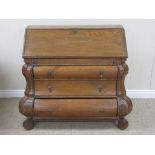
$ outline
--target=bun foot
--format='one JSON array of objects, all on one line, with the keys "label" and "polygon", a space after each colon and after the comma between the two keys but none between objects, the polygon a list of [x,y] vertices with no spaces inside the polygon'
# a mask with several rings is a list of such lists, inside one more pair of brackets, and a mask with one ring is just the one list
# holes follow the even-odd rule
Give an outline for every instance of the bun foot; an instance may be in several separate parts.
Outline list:
[{"label": "bun foot", "polygon": [[28,118],[23,122],[23,126],[26,130],[30,130],[34,128],[34,122],[33,118]]},{"label": "bun foot", "polygon": [[115,122],[118,128],[122,130],[126,129],[128,126],[128,121],[124,118],[119,118],[119,119],[115,121],[117,122]]}]

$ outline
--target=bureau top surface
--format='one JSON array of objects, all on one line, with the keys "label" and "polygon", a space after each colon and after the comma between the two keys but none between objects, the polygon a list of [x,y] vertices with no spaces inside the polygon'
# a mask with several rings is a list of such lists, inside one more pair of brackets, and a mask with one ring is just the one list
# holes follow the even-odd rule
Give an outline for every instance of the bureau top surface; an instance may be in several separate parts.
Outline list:
[{"label": "bureau top surface", "polygon": [[105,58],[112,57],[127,57],[127,51],[126,46],[125,35],[124,30],[122,26],[29,26],[26,30],[25,36],[25,40],[23,56],[25,58],[87,58],[91,57],[94,58],[101,57]]}]

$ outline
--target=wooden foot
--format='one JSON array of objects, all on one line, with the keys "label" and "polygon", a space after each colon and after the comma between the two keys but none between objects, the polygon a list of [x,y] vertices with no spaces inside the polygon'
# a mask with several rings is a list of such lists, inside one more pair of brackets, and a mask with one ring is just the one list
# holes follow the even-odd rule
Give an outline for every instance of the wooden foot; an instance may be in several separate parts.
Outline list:
[{"label": "wooden foot", "polygon": [[118,128],[122,130],[126,129],[128,126],[128,121],[124,118],[120,118],[115,122]]},{"label": "wooden foot", "polygon": [[30,130],[33,129],[34,125],[34,121],[33,118],[28,118],[23,122],[23,126],[26,130]]}]

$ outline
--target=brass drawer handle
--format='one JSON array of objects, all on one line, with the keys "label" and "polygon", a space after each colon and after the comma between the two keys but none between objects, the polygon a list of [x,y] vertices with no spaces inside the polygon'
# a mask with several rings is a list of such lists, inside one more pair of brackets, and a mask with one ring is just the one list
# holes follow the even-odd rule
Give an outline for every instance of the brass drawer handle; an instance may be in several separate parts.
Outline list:
[{"label": "brass drawer handle", "polygon": [[47,111],[51,113],[55,110],[52,108],[48,108]]},{"label": "brass drawer handle", "polygon": [[98,109],[97,112],[99,112],[104,113],[105,111],[103,107],[102,109]]},{"label": "brass drawer handle", "polygon": [[53,89],[53,88],[50,84],[48,87],[48,91],[51,93]]},{"label": "brass drawer handle", "polygon": [[103,77],[104,71],[103,70],[99,72],[101,80]]},{"label": "brass drawer handle", "polygon": [[103,90],[103,86],[99,86],[98,89],[99,92],[101,93]]},{"label": "brass drawer handle", "polygon": [[52,77],[53,71],[54,70],[48,70],[47,74],[47,78]]}]

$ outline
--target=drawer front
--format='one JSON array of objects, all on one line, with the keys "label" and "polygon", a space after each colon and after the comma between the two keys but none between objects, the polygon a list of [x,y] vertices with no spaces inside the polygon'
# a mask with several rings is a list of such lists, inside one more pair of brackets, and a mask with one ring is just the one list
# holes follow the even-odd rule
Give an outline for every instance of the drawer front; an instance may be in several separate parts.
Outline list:
[{"label": "drawer front", "polygon": [[117,66],[35,66],[33,70],[34,74],[34,78],[37,79],[54,79],[69,78],[73,79],[74,78],[82,78],[89,79],[87,78],[98,79],[117,79],[117,74],[118,70]]},{"label": "drawer front", "polygon": [[117,103],[116,99],[36,99],[34,105],[34,110],[35,116],[40,117],[82,117],[113,117],[117,115]]},{"label": "drawer front", "polygon": [[112,96],[116,96],[116,81],[108,80],[110,81],[100,80],[78,80],[40,80],[36,80],[35,83],[35,95],[38,97],[48,97],[46,98],[52,97],[50,98],[59,97],[63,97],[61,98],[70,97],[93,97]]},{"label": "drawer front", "polygon": [[127,59],[125,58],[109,58],[111,57],[107,58],[79,58],[75,57],[77,58],[43,58],[45,59],[41,58],[25,58],[24,60],[26,64],[31,64],[44,66],[47,65],[52,65],[59,66],[66,65],[64,66],[72,65],[85,66],[83,65],[91,66],[98,65],[113,66],[118,65],[118,61],[120,65],[121,64]]}]

